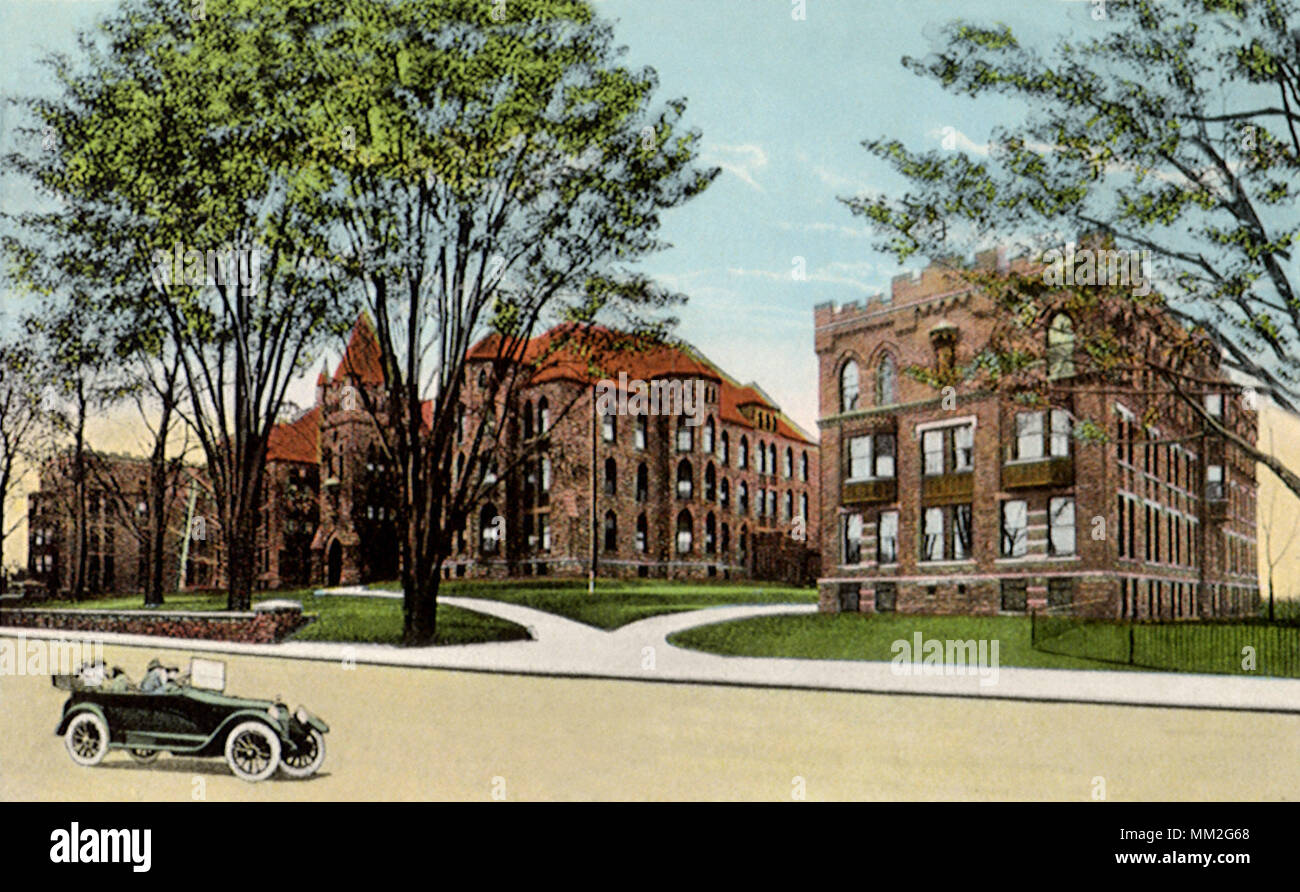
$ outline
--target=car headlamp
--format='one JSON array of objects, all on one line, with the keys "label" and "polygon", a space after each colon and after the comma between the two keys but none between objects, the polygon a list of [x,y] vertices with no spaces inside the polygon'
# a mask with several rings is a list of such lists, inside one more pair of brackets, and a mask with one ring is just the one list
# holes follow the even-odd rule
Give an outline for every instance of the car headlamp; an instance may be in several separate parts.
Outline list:
[{"label": "car headlamp", "polygon": [[310,716],[304,707],[300,707],[296,710],[295,717],[300,724],[308,724]]}]

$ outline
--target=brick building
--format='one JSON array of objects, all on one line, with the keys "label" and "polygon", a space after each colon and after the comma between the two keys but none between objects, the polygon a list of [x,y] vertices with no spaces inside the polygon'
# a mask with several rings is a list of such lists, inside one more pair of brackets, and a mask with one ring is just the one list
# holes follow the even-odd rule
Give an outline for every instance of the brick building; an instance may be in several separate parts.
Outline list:
[{"label": "brick building", "polygon": [[[1063,387],[1070,395],[1048,407],[1032,408],[970,382],[945,393],[904,370],[963,366],[986,345],[997,311],[992,300],[951,271],[932,266],[918,274],[895,277],[889,298],[836,308],[826,304],[815,307],[822,461],[820,606],[824,611],[963,612],[993,614],[1051,605],[1100,616],[1179,619],[1252,613],[1258,605],[1255,553],[1255,466],[1240,450],[1205,430],[1196,413],[1165,398],[1158,421],[1144,430],[1139,422],[1161,394],[1158,381],[1138,380],[1131,389]],[[1042,334],[1047,375],[1058,380],[1076,378],[1072,319],[1058,313]],[[1206,408],[1249,442],[1255,441],[1256,416],[1226,394],[1206,393]],[[1082,418],[1106,426],[1110,440],[1075,437],[1074,426]],[[996,251],[977,256],[976,264],[988,271],[999,263]]]},{"label": "brick building", "polygon": [[[146,529],[149,465],[145,458],[89,452],[85,457],[86,540],[85,589],[87,594],[142,590],[147,573]],[[223,579],[219,531],[211,519],[214,515],[201,468],[186,466],[171,470],[165,520],[163,572],[164,588],[208,588],[220,585]],[[72,457],[67,452],[47,462],[40,472],[39,489],[28,496],[28,571],[31,578],[41,581],[49,593],[70,593],[79,559]]]},{"label": "brick building", "polygon": [[[446,577],[566,575],[626,576],[777,579],[810,584],[816,575],[818,447],[755,384],[741,385],[690,348],[662,348],[627,356],[619,369],[631,380],[700,389],[699,426],[671,414],[596,415],[596,385],[585,363],[560,357],[533,370],[513,405],[499,407],[505,427],[495,460],[503,470],[453,542],[453,556],[444,567]],[[256,546],[257,588],[269,589],[319,584],[350,584],[398,577],[397,483],[383,456],[376,420],[385,423],[382,373],[374,330],[364,315],[354,326],[341,362],[318,376],[315,405],[270,432]],[[202,522],[205,536],[188,548],[186,585],[215,588],[224,584],[224,556],[202,469],[193,470],[191,484],[169,512],[168,580],[177,579],[186,518]],[[67,477],[52,463],[30,500],[29,569],[65,581],[72,526],[44,522],[67,487]],[[111,543],[112,558],[97,557],[95,591],[140,590],[143,570],[120,518],[91,514],[92,543]],[[471,460],[475,409],[494,361],[485,341],[470,351],[456,467],[461,474]],[[143,459],[117,458],[127,490],[142,485],[148,465]],[[199,495],[194,509],[185,501],[191,489]],[[547,343],[550,333],[535,339],[536,352]]]}]

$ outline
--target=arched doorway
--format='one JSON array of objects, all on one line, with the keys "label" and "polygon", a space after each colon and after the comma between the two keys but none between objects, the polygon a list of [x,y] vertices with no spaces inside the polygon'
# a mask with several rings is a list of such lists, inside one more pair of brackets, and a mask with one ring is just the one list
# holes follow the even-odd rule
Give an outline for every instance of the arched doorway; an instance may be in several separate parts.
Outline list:
[{"label": "arched doorway", "polygon": [[327,556],[327,584],[330,586],[336,586],[340,583],[342,564],[342,549],[339,542],[336,538],[331,543],[328,549]]}]

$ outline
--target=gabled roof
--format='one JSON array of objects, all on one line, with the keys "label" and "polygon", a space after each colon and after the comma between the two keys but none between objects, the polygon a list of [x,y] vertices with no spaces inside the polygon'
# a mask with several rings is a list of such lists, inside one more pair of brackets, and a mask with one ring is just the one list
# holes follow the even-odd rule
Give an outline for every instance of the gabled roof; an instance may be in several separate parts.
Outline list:
[{"label": "gabled roof", "polygon": [[310,463],[318,463],[319,457],[320,406],[316,406],[306,412],[295,421],[273,426],[268,437],[267,461],[284,461]]}]

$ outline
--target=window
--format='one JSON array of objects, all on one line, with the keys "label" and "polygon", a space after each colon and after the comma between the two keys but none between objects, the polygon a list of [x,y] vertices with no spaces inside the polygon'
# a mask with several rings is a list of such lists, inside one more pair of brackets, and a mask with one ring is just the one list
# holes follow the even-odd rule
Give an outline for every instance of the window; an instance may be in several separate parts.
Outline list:
[{"label": "window", "polygon": [[649,488],[648,479],[648,469],[646,464],[643,462],[638,465],[636,474],[635,493],[635,499],[639,502],[644,502],[648,500],[648,492]]},{"label": "window", "polygon": [[843,563],[847,565],[854,565],[862,563],[862,541],[864,537],[864,526],[862,514],[857,513],[843,514],[842,524],[843,538]]},{"label": "window", "polygon": [[777,474],[777,445],[774,443],[768,445],[768,473],[774,476]]},{"label": "window", "polygon": [[1051,420],[1050,443],[1050,456],[1055,457],[1065,457],[1070,455],[1071,421],[1069,413],[1063,409],[1052,409],[1050,414]]},{"label": "window", "polygon": [[809,498],[807,492],[800,495],[800,517],[807,521],[809,514]]},{"label": "window", "polygon": [[748,487],[745,481],[739,481],[737,489],[737,513],[744,516],[748,510]]},{"label": "window", "polygon": [[760,440],[756,445],[757,461],[758,465],[757,468],[759,475],[764,475],[768,473],[767,464],[767,452],[765,444]]},{"label": "window", "polygon": [[730,526],[726,523],[721,524],[720,550],[724,556],[730,553]]},{"label": "window", "polygon": [[875,587],[875,609],[877,613],[892,612],[896,609],[896,601],[897,597],[895,584],[891,582],[889,583],[877,583]]},{"label": "window", "polygon": [[614,511],[607,511],[604,518],[604,550],[608,552],[616,551],[617,547],[617,519]]},{"label": "window", "polygon": [[794,495],[792,491],[787,490],[785,494],[784,505],[784,520],[788,522],[793,520],[794,516]]},{"label": "window", "polygon": [[644,415],[637,415],[634,419],[634,444],[636,449],[641,450],[646,449],[647,443],[647,417]]},{"label": "window", "polygon": [[1027,608],[1027,582],[1022,579],[1006,579],[1001,582],[1001,610],[1007,612],[1025,612]]},{"label": "window", "polygon": [[1223,394],[1205,394],[1205,409],[1207,414],[1214,418],[1219,419],[1223,417]]},{"label": "window", "polygon": [[929,561],[941,561],[944,556],[944,509],[940,507],[924,508],[923,519],[922,560]]},{"label": "window", "polygon": [[724,430],[720,436],[719,441],[720,445],[719,458],[722,465],[727,466],[730,460],[729,441],[729,434]]},{"label": "window", "polygon": [[898,561],[899,512],[895,510],[881,511],[878,520],[877,545],[877,561],[882,564],[892,564]]},{"label": "window", "polygon": [[714,514],[711,512],[706,515],[705,530],[705,553],[711,555],[716,553],[716,519]]},{"label": "window", "polygon": [[872,475],[872,439],[871,435],[853,437],[849,438],[849,470],[848,479],[852,480],[869,479]]},{"label": "window", "polygon": [[1073,358],[1075,337],[1074,335],[1072,321],[1068,315],[1062,313],[1055,316],[1051,321],[1047,334],[1047,354],[1048,378],[1053,379],[1073,375],[1075,371]]},{"label": "window", "polygon": [[969,471],[973,469],[974,425],[965,424],[942,428],[933,428],[925,430],[922,434],[923,472],[924,476],[930,476]]},{"label": "window", "polygon": [[1047,604],[1048,608],[1069,606],[1073,600],[1074,579],[1069,578],[1054,578],[1048,580],[1047,593]]},{"label": "window", "polygon": [[491,503],[481,508],[480,519],[481,550],[485,554],[494,554],[498,551],[501,532],[501,526],[497,521],[497,513],[495,508]]},{"label": "window", "polygon": [[852,411],[858,408],[859,394],[859,369],[856,362],[849,360],[843,366],[840,375],[840,412]]},{"label": "window", "polygon": [[719,486],[719,504],[724,510],[730,507],[730,483],[725,477],[721,479]]},{"label": "window", "polygon": [[604,442],[611,443],[615,442],[616,438],[616,418],[614,414],[607,412],[602,415],[602,438]]},{"label": "window", "polygon": [[783,472],[786,479],[791,479],[794,475],[794,467],[793,450],[788,447],[785,451]]},{"label": "window", "polygon": [[956,505],[955,506],[926,508],[923,513],[922,560],[929,561],[952,560],[964,560],[970,557],[971,545],[971,505]]},{"label": "window", "polygon": [[692,548],[692,517],[688,511],[682,511],[678,515],[676,527],[676,549],[679,554],[689,554]]},{"label": "window", "polygon": [[677,494],[679,498],[691,498],[693,493],[693,469],[688,461],[683,460],[678,464],[677,475]]},{"label": "window", "polygon": [[1049,554],[1061,556],[1074,554],[1076,549],[1075,504],[1073,497],[1057,497],[1049,500]]},{"label": "window", "polygon": [[713,418],[711,417],[706,420],[704,428],[702,447],[703,451],[707,454],[713,453],[715,448],[715,424]]},{"label": "window", "polygon": [[1206,468],[1206,498],[1212,501],[1222,501],[1225,497],[1225,492],[1223,472],[1223,466],[1218,464],[1208,464]]},{"label": "window", "polygon": [[881,358],[877,367],[876,380],[876,406],[885,406],[897,403],[897,370],[894,358],[891,354],[886,353]]},{"label": "window", "polygon": [[1027,502],[1023,500],[1011,500],[1003,503],[1001,510],[1001,547],[1002,555],[1008,557],[1019,557],[1027,554]]},{"label": "window", "polygon": [[709,501],[714,501],[716,498],[716,473],[714,465],[711,462],[706,465],[704,487],[704,498]]},{"label": "window", "polygon": [[1032,459],[1039,459],[1043,457],[1043,412],[1025,412],[1016,414],[1016,426],[1017,446],[1016,457],[1021,460]]},{"label": "window", "polygon": [[543,456],[540,461],[540,472],[541,485],[540,487],[542,492],[549,492],[551,485],[551,462],[548,456]]},{"label": "window", "polygon": [[768,516],[773,520],[775,520],[777,516],[777,490],[769,490],[767,493],[767,498]]},{"label": "window", "polygon": [[807,482],[809,475],[809,458],[807,452],[805,451],[801,453],[800,466],[800,472],[799,479],[804,482]]},{"label": "window", "polygon": [[617,483],[617,476],[616,461],[612,458],[607,458],[604,464],[604,491],[605,495],[610,496],[616,495]]},{"label": "window", "polygon": [[749,464],[749,450],[747,437],[742,435],[739,445],[738,463],[738,467],[745,470]]},{"label": "window", "polygon": [[648,548],[648,527],[646,514],[642,513],[638,517],[636,524],[636,548],[639,553],[646,553]]},{"label": "window", "polygon": [[547,398],[543,397],[538,401],[538,434],[546,434],[550,429],[550,418]]},{"label": "window", "polygon": [[693,429],[684,418],[679,423],[677,433],[677,451],[682,452],[690,452],[693,448]]}]

